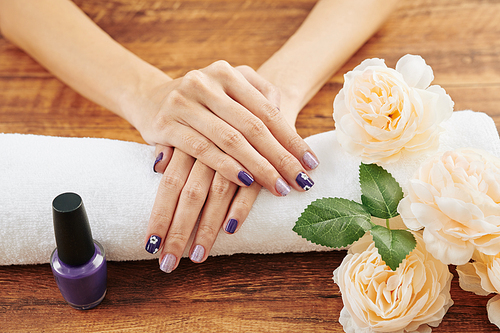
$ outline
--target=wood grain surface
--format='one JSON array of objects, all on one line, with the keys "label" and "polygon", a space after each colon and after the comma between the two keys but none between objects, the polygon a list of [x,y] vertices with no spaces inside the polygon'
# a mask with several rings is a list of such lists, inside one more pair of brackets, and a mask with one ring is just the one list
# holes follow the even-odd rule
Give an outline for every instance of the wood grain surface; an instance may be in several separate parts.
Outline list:
[{"label": "wood grain surface", "polygon": [[[0,267],[0,332],[343,332],[337,318],[342,306],[339,290],[332,280],[332,272],[340,263],[346,252],[335,251],[323,253],[261,255],[240,255],[212,257],[202,264],[194,264],[185,259],[173,274],[160,272],[157,261],[109,262],[108,294],[101,305],[90,311],[77,311],[67,306],[58,290],[48,265]],[[108,1],[78,0],[77,4],[111,36],[142,58],[175,77],[223,58],[235,66],[245,64],[256,68],[275,52],[298,27],[315,4],[314,0],[225,0],[196,1],[112,0]],[[336,73],[300,114],[297,124],[298,131],[303,137],[333,129],[332,103],[343,82],[343,75],[367,57],[384,58],[391,68],[403,54],[421,54],[434,69],[435,83],[444,87],[455,102],[455,110],[469,109],[486,112],[500,127],[500,0],[401,0],[399,7],[380,30]],[[0,132],[82,137],[100,137],[143,142],[138,132],[122,119],[75,93],[16,47],[0,37]],[[486,304],[491,296],[481,297],[461,290],[453,267],[455,277],[452,284],[452,297],[455,302],[435,332],[497,332],[498,328],[487,321]]]}]

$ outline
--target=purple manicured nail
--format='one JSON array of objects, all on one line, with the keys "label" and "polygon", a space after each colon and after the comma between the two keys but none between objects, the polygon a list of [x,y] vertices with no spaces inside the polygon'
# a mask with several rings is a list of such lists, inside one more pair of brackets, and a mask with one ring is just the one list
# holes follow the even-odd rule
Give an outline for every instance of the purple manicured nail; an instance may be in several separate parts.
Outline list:
[{"label": "purple manicured nail", "polygon": [[156,174],[155,166],[163,159],[163,152],[160,152],[155,161],[153,166],[153,170]]},{"label": "purple manicured nail", "polygon": [[196,263],[200,263],[203,259],[205,252],[205,251],[204,247],[200,245],[196,245],[191,254],[190,257],[191,260]]},{"label": "purple manicured nail", "polygon": [[151,235],[145,247],[146,251],[152,254],[156,254],[158,251],[160,247],[162,238],[156,235]]},{"label": "purple manicured nail", "polygon": [[297,184],[302,188],[307,191],[308,190],[314,185],[314,183],[305,173],[301,172],[297,175],[296,180]]},{"label": "purple manicured nail", "polygon": [[303,161],[306,166],[311,169],[311,170],[316,168],[319,164],[318,160],[312,154],[308,152],[306,152],[303,156]]},{"label": "purple manicured nail", "polygon": [[282,195],[280,196],[285,196],[289,193],[291,189],[290,186],[283,180],[284,179],[278,178],[275,185],[276,190]]},{"label": "purple manicured nail", "polygon": [[160,269],[166,273],[171,273],[175,267],[175,266],[177,259],[173,254],[167,253],[162,260],[160,265]]},{"label": "purple manicured nail", "polygon": [[230,219],[227,224],[225,230],[227,232],[231,234],[233,234],[235,232],[238,225],[238,221],[235,219]]},{"label": "purple manicured nail", "polygon": [[238,179],[246,185],[246,186],[250,186],[254,181],[253,177],[249,175],[249,174],[244,171],[240,171],[238,174]]}]

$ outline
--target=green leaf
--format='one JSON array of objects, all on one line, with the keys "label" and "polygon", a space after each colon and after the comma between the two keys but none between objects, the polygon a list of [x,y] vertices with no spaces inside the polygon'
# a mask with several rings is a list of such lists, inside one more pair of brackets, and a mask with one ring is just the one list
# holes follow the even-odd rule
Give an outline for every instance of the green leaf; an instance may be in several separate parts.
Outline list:
[{"label": "green leaf", "polygon": [[366,231],[370,230],[373,224],[369,213],[364,206],[353,201],[341,198],[324,198],[313,201],[303,212],[294,226],[293,230],[300,235],[310,241],[317,244],[335,248],[344,247],[351,244],[364,235]]},{"label": "green leaf", "polygon": [[361,199],[363,204],[373,216],[384,219],[388,219],[399,215],[397,208],[399,202],[403,197],[403,192],[397,181],[393,178],[391,174],[381,167],[375,164],[365,164],[361,163],[359,171],[359,178],[362,194]]},{"label": "green leaf", "polygon": [[383,260],[393,271],[397,269],[400,264],[406,257],[416,246],[416,241],[412,233],[406,230],[391,230],[382,226],[374,225],[370,231],[376,247]]}]

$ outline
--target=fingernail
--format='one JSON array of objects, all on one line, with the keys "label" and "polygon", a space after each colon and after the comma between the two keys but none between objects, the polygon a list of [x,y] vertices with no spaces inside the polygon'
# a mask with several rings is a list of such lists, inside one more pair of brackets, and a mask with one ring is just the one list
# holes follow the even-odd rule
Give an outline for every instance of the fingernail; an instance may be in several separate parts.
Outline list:
[{"label": "fingernail", "polygon": [[155,169],[156,165],[163,159],[163,152],[160,152],[155,161],[153,166],[153,170],[156,174],[157,171]]},{"label": "fingernail", "polygon": [[312,154],[308,152],[306,152],[303,156],[303,161],[306,166],[311,169],[311,170],[316,168],[319,164],[318,160]]},{"label": "fingernail", "polygon": [[231,234],[233,234],[235,232],[238,225],[238,221],[235,219],[230,219],[227,224],[225,230],[227,232]]},{"label": "fingernail", "polygon": [[247,186],[250,186],[254,181],[253,177],[249,175],[249,174],[244,171],[240,171],[238,174],[238,179],[242,182]]},{"label": "fingernail", "polygon": [[275,187],[279,194],[280,192],[281,196],[285,196],[289,193],[291,189],[290,187],[283,179],[279,178],[278,178],[276,182],[276,183]]},{"label": "fingernail", "polygon": [[190,258],[193,262],[198,263],[202,261],[205,253],[205,251],[204,247],[200,245],[196,245],[192,252],[190,256]]},{"label": "fingernail", "polygon": [[314,183],[305,173],[301,172],[300,172],[296,178],[296,181],[298,185],[302,188],[307,191],[308,190],[314,185]]},{"label": "fingernail", "polygon": [[177,259],[173,254],[167,253],[162,260],[160,265],[160,269],[166,273],[171,273],[175,267],[175,266]]},{"label": "fingernail", "polygon": [[161,237],[160,237],[156,235],[151,235],[145,247],[146,251],[152,254],[156,254],[158,251],[160,247],[161,243]]}]

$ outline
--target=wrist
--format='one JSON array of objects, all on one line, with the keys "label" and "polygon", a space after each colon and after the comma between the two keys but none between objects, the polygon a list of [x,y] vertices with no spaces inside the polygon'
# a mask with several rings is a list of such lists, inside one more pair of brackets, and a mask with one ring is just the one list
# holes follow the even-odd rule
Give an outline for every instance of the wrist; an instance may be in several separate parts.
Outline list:
[{"label": "wrist", "polygon": [[130,80],[125,85],[120,95],[118,102],[118,109],[116,113],[126,120],[140,132],[144,140],[148,141],[147,136],[147,129],[151,127],[152,119],[157,111],[163,97],[160,93],[165,91],[164,86],[173,80],[168,75],[151,65],[144,62],[144,66],[140,70],[136,71],[130,76]]},{"label": "wrist", "polygon": [[280,92],[280,103],[279,107],[285,118],[291,127],[295,129],[295,122],[300,111],[307,102],[305,98],[306,93],[289,81],[285,73],[287,72],[285,68],[278,67],[272,57],[261,66],[256,72],[278,88]]}]

